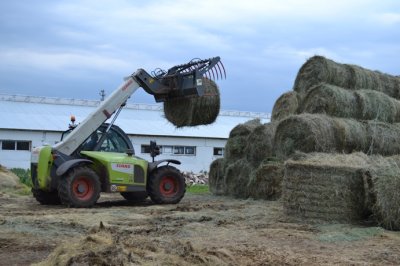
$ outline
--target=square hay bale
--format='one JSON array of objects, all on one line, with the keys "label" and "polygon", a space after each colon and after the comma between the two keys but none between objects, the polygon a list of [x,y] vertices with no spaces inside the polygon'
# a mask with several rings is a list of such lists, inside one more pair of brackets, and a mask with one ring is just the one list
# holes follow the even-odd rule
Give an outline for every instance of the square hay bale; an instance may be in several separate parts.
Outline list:
[{"label": "square hay bale", "polygon": [[363,168],[334,165],[323,165],[293,161],[287,161],[285,164],[285,169],[283,181],[283,190],[282,195],[284,210],[288,216],[296,219],[300,219],[335,222],[350,222],[359,221],[365,218],[365,197],[363,177]]}]

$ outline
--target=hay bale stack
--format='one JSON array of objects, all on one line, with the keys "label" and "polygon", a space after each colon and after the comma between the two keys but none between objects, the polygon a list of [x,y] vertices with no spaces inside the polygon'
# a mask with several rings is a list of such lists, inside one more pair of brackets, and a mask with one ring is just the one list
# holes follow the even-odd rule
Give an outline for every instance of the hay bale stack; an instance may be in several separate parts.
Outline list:
[{"label": "hay bale stack", "polygon": [[322,156],[318,154],[310,160],[305,159],[300,161],[294,161],[290,160],[285,163],[285,171],[283,181],[283,192],[282,196],[285,213],[290,217],[304,219],[343,222],[359,221],[365,218],[368,213],[366,203],[363,176],[363,166],[366,164],[362,157],[354,159],[363,162],[359,164],[355,163],[356,166],[350,166],[353,161],[349,155],[346,163],[339,163],[335,160],[335,156]]},{"label": "hay bale stack", "polygon": [[282,181],[284,173],[284,164],[279,161],[265,161],[260,164],[258,168],[250,174],[249,181],[247,187],[250,196],[255,199],[276,200],[280,198],[282,190]]},{"label": "hay bale stack", "polygon": [[256,126],[248,136],[247,139],[247,144],[243,155],[241,156],[245,155],[249,163],[254,167],[258,167],[260,163],[264,160],[275,156],[274,146],[273,139],[274,141],[275,132],[277,124],[276,122],[270,122],[272,123],[261,124],[258,126]]},{"label": "hay bale stack", "polygon": [[275,151],[279,157],[285,157],[297,151],[305,152],[350,153],[354,151],[360,151],[371,154],[392,155],[400,153],[400,124],[391,124],[374,121],[369,121],[361,122],[356,120],[340,118],[336,118],[323,115],[307,114],[303,114],[289,117],[281,121],[277,127],[274,141],[275,145]]},{"label": "hay bale stack", "polygon": [[355,90],[362,89],[377,90],[397,99],[400,99],[400,81],[398,77],[381,73],[377,71],[372,71],[358,66],[345,64],[340,64],[320,56],[314,56],[307,61],[300,69],[295,81],[294,90],[296,91],[303,97],[313,86],[323,82],[349,89]]},{"label": "hay bale stack", "polygon": [[213,161],[210,166],[209,175],[209,188],[210,192],[216,195],[224,195],[225,190],[224,181],[224,171],[225,161],[222,157]]},{"label": "hay bale stack", "polygon": [[228,161],[233,160],[244,158],[244,154],[247,144],[247,138],[256,127],[261,126],[260,119],[254,119],[238,125],[231,130],[229,137],[225,146],[225,157]]},{"label": "hay bale stack", "polygon": [[298,95],[296,91],[290,91],[281,95],[276,101],[273,107],[271,118],[271,121],[276,121],[281,120],[292,114],[296,114],[297,110],[298,110],[299,104]]},{"label": "hay bale stack", "polygon": [[321,83],[310,89],[302,103],[300,112],[311,113],[321,113],[336,117],[351,118],[362,120],[375,120],[392,123],[395,122],[400,122],[400,102],[381,92],[369,90],[362,90],[352,91],[339,87],[325,83]]},{"label": "hay bale stack", "polygon": [[177,127],[205,125],[215,122],[220,110],[220,95],[218,87],[214,81],[204,78],[203,79],[203,85],[205,89],[204,95],[199,97],[171,98],[164,102],[164,113],[167,120]]}]

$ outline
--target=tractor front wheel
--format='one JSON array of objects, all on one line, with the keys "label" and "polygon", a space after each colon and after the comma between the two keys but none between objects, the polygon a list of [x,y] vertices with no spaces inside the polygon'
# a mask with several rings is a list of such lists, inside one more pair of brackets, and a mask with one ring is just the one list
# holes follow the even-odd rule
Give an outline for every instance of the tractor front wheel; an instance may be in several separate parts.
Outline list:
[{"label": "tractor front wheel", "polygon": [[147,186],[148,192],[152,201],[158,204],[175,204],[179,202],[183,197],[185,193],[186,189],[185,179],[178,169],[174,167],[170,166],[163,166],[154,170],[150,175]]},{"label": "tractor front wheel", "polygon": [[67,175],[62,177],[60,181],[58,190],[60,199],[62,203],[70,207],[84,208],[93,206],[97,201],[100,195],[101,186],[97,174],[91,169],[87,167],[81,166],[82,167],[77,167],[70,170]]}]

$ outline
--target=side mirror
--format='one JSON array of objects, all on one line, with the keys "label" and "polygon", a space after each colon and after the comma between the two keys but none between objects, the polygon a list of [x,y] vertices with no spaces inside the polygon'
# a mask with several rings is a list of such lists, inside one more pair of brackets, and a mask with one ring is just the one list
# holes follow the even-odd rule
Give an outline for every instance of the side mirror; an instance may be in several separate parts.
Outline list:
[{"label": "side mirror", "polygon": [[154,163],[154,158],[160,154],[160,148],[161,147],[157,146],[156,141],[150,141],[150,155],[152,158]]}]

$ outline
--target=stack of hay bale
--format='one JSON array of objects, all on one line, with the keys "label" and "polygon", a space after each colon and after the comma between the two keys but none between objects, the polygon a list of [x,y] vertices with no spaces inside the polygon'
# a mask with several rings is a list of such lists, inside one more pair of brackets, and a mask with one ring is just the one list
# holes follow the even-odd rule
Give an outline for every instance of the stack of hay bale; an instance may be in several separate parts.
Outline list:
[{"label": "stack of hay bale", "polygon": [[[399,201],[389,200],[396,198],[394,190],[383,193],[383,187],[388,188],[387,183],[400,190],[400,172],[396,155],[400,154],[400,78],[352,65],[340,64],[320,56],[310,58],[301,68],[294,83],[294,90],[283,94],[276,102],[273,109],[271,123],[262,126],[274,129],[265,142],[271,143],[268,154],[257,151],[252,154],[243,148],[237,150],[235,157],[236,169],[229,171],[229,164],[233,165],[230,146],[236,136],[230,136],[226,148],[226,157],[218,162],[218,175],[223,176],[219,184],[219,193],[243,197],[248,196],[252,197],[255,191],[246,194],[236,193],[238,184],[249,183],[254,176],[255,169],[272,157],[281,161],[284,169],[280,176],[285,212],[292,217],[329,220],[330,221],[357,221],[372,213],[385,228],[400,229],[400,212]],[[241,140],[251,146],[254,139],[260,141],[264,136],[252,128]],[[257,160],[251,159],[254,154],[260,155]],[[210,174],[210,186],[215,178]],[[259,172],[259,176],[265,176],[266,172]],[[231,180],[241,180],[233,185]],[[397,210],[388,214],[389,209]],[[381,197],[386,197],[385,203]],[[297,156],[300,151],[303,155]],[[252,165],[249,161],[257,163]]]},{"label": "stack of hay bale", "polygon": [[277,123],[271,123],[261,124],[260,120],[256,119],[236,126],[231,132],[225,147],[225,154],[224,158],[217,159],[210,165],[209,181],[210,191],[217,195],[228,195],[241,198],[246,198],[251,197],[257,199],[276,199],[280,197],[283,172],[283,163],[276,160],[273,147],[273,140]]}]

